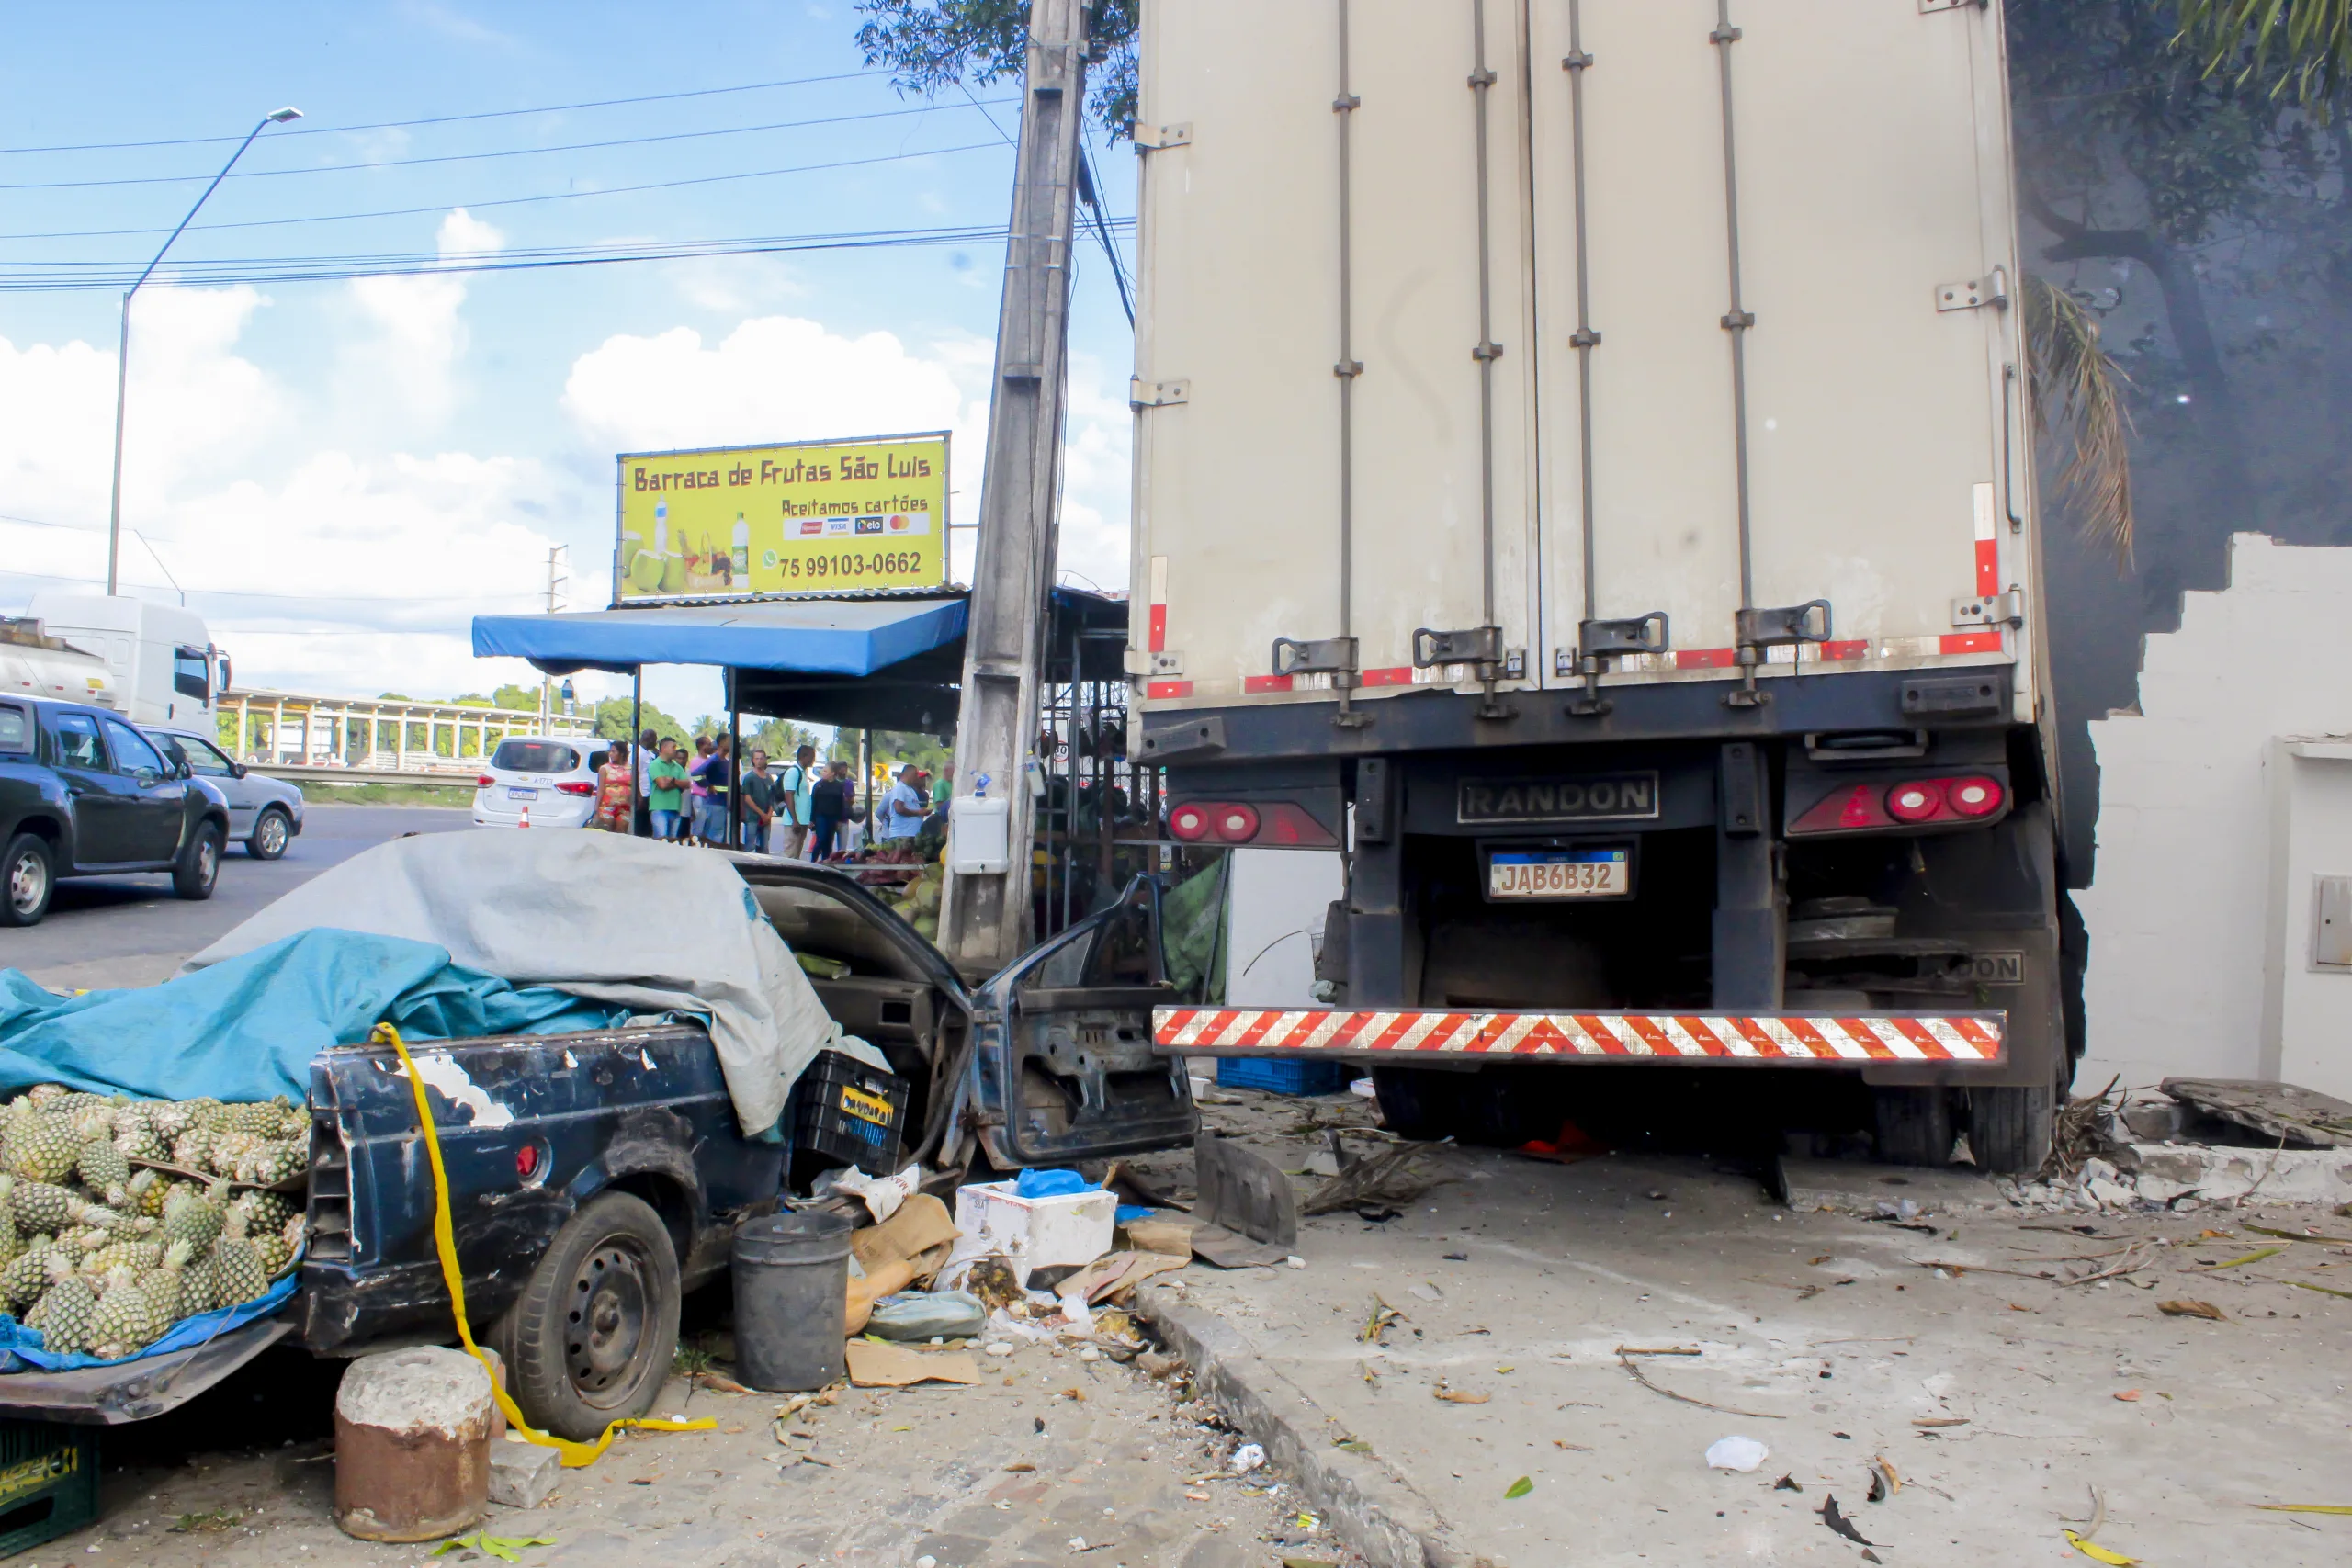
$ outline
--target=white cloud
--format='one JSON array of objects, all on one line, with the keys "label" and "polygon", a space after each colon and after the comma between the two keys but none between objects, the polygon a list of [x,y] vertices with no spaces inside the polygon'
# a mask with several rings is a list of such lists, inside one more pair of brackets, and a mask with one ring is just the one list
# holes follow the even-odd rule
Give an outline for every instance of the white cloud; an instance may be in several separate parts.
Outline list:
[{"label": "white cloud", "polygon": [[[431,428],[447,418],[459,398],[457,370],[469,341],[460,312],[468,289],[460,275],[361,277],[350,282],[350,294],[370,330],[345,350],[342,369],[346,395],[368,406],[390,397],[392,413]],[[459,208],[446,215],[436,237],[440,255],[476,255],[503,249],[502,231]]]}]

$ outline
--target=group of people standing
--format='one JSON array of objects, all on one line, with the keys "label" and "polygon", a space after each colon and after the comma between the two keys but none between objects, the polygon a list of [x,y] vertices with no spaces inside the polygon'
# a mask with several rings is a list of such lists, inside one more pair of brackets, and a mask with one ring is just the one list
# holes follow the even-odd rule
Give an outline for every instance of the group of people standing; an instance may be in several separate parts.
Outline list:
[{"label": "group of people standing", "polygon": [[[635,745],[615,741],[598,771],[597,807],[590,824],[597,829],[709,847],[729,845],[730,807],[740,793],[740,817],[735,825],[739,848],[789,859],[829,859],[851,847],[861,818],[849,762],[818,763],[814,746],[801,745],[792,761],[773,769],[764,749],[752,748],[748,765],[738,770],[730,736],[698,736],[690,746],[646,728]],[[876,840],[913,839],[933,806],[911,763],[874,812]]]}]

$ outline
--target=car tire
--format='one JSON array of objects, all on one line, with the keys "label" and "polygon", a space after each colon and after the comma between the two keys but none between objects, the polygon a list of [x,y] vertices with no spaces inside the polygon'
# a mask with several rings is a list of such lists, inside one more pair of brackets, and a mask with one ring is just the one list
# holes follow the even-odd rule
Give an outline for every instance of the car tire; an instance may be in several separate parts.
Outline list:
[{"label": "car tire", "polygon": [[39,923],[48,909],[55,885],[53,849],[46,840],[37,834],[28,832],[17,834],[8,843],[5,856],[0,858],[0,927],[28,927]]},{"label": "car tire", "polygon": [[1385,1127],[1403,1138],[1418,1141],[1439,1140],[1457,1131],[1452,1124],[1459,1106],[1460,1073],[1426,1069],[1375,1067],[1372,1069],[1376,1100]]},{"label": "car tire", "polygon": [[290,820],[285,812],[276,807],[263,809],[244,845],[249,857],[256,860],[272,861],[282,858],[289,846],[292,834]]},{"label": "car tire", "polygon": [[526,1418],[548,1432],[580,1442],[594,1439],[615,1420],[641,1416],[653,1407],[673,1368],[684,1292],[671,1233],[652,1208],[631,1194],[608,1191],[594,1199],[558,1231],[514,1303],[500,1320],[492,1339],[507,1364],[514,1398]]},{"label": "car tire", "polygon": [[217,821],[202,821],[173,868],[174,894],[182,899],[199,901],[211,898],[217,885],[225,835],[222,826]]},{"label": "car tire", "polygon": [[2030,1176],[2039,1172],[2051,1154],[2058,1091],[2053,1086],[1996,1086],[1973,1089],[1969,1093],[1970,1141],[1973,1156],[1980,1169],[1996,1174]]}]

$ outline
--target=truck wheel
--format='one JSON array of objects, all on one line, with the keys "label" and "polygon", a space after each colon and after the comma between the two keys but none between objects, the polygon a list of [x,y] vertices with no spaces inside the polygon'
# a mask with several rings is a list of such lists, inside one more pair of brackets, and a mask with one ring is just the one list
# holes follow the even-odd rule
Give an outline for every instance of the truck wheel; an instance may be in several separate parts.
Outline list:
[{"label": "truck wheel", "polygon": [[1949,1164],[1956,1137],[1949,1089],[1935,1087],[1876,1087],[1871,1091],[1874,1129],[1878,1157],[1883,1164],[1939,1168]]},{"label": "truck wheel", "polygon": [[1375,1067],[1372,1071],[1377,1103],[1386,1128],[1402,1137],[1415,1141],[1434,1140],[1449,1135],[1459,1087],[1459,1074],[1422,1069]]},{"label": "truck wheel", "polygon": [[287,852],[290,840],[290,824],[285,813],[276,808],[267,808],[261,813],[245,845],[248,855],[253,859],[269,861],[279,859]]},{"label": "truck wheel", "polygon": [[2056,1091],[2052,1086],[1996,1086],[1970,1089],[1970,1145],[1978,1168],[1999,1174],[2030,1175],[2039,1171],[2051,1152]]},{"label": "truck wheel", "polygon": [[652,1407],[671,1370],[677,1344],[682,1292],[679,1268],[670,1234],[653,1209],[631,1194],[607,1191],[593,1200],[559,1230],[517,1300],[498,1324],[492,1338],[510,1369],[514,1397],[526,1417],[543,1429],[573,1440],[594,1440],[613,1420],[641,1416]]},{"label": "truck wheel", "polygon": [[55,884],[52,852],[47,840],[34,833],[19,833],[9,842],[4,859],[0,859],[0,927],[20,927],[37,924],[46,913]]},{"label": "truck wheel", "polygon": [[193,840],[187,847],[172,871],[175,896],[187,900],[205,900],[212,897],[217,883],[225,833],[219,822],[208,821],[200,824]]}]

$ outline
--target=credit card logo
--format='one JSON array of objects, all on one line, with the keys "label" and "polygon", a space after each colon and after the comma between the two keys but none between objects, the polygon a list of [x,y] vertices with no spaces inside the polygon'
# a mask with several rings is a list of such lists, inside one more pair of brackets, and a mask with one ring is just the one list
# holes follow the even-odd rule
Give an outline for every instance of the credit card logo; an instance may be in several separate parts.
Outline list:
[{"label": "credit card logo", "polygon": [[884,533],[884,519],[879,516],[861,516],[855,520],[855,531],[859,536],[878,535]]},{"label": "credit card logo", "polygon": [[891,514],[886,521],[886,532],[895,536],[910,536],[927,535],[929,531],[928,514]]}]

